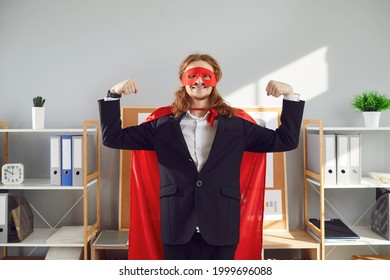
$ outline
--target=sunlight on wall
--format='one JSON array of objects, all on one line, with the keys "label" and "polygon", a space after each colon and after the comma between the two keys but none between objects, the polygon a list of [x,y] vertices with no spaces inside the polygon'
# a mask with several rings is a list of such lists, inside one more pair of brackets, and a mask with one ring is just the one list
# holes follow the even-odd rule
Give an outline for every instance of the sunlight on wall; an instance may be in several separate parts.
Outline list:
[{"label": "sunlight on wall", "polygon": [[267,96],[265,90],[267,83],[271,80],[283,81],[292,85],[295,92],[301,94],[301,99],[307,101],[327,91],[328,89],[328,66],[326,58],[327,52],[327,47],[323,47],[281,68],[262,77],[258,80],[252,83],[246,85],[227,95],[226,100],[234,106],[244,106],[281,107],[281,98],[275,98]]}]

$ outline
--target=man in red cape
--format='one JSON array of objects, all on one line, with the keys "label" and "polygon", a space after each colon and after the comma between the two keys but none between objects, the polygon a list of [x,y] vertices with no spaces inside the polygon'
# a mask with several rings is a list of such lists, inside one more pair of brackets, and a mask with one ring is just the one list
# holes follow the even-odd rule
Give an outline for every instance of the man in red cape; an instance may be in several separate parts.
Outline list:
[{"label": "man in red cape", "polygon": [[[135,260],[145,260],[149,259],[156,260],[164,258],[160,230],[160,216],[159,189],[160,183],[159,178],[157,158],[154,151],[132,151],[132,161],[130,180],[130,214],[129,241],[128,259]],[[265,153],[257,153],[245,152],[243,158],[241,165],[240,190],[241,192],[241,212],[240,239],[234,259],[251,260],[261,259],[262,245],[263,218],[266,162]],[[151,114],[145,121],[148,122],[172,113],[172,106],[160,108]],[[241,110],[236,109],[236,115],[245,120],[255,123],[251,116]]]},{"label": "man in red cape", "polygon": [[275,131],[255,124],[243,111],[230,107],[217,92],[216,85],[222,76],[220,66],[210,55],[194,54],[188,56],[180,66],[179,74],[183,86],[176,92],[172,106],[160,108],[145,122],[139,125],[121,128],[119,97],[123,94],[136,93],[138,88],[135,80],[131,79],[116,84],[109,92],[106,100],[99,100],[103,144],[112,148],[133,150],[133,163],[131,173],[131,203],[129,247],[129,259],[261,259],[263,203],[264,199],[265,153],[288,151],[296,148],[298,144],[304,104],[293,92],[291,85],[271,80],[266,87],[267,94],[275,97],[284,96],[281,124]]}]

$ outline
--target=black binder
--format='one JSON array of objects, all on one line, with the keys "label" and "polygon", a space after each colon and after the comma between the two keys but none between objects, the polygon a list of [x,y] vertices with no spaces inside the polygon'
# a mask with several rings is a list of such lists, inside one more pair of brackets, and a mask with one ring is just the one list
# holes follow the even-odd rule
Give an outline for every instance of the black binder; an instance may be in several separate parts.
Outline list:
[{"label": "black binder", "polygon": [[[329,220],[325,220],[325,239],[328,240],[355,240],[361,238],[339,219],[331,219]],[[312,218],[308,220],[318,228],[320,228],[320,221],[321,220]]]}]

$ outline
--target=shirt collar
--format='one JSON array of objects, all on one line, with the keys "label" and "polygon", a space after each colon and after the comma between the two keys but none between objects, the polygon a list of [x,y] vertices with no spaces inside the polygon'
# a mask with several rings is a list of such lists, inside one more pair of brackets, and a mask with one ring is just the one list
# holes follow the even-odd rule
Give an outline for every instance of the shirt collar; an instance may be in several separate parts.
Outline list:
[{"label": "shirt collar", "polygon": [[209,110],[203,117],[198,117],[190,113],[192,112],[188,111],[186,112],[186,116],[191,118],[195,120],[207,120],[207,116],[211,113],[210,112]]}]

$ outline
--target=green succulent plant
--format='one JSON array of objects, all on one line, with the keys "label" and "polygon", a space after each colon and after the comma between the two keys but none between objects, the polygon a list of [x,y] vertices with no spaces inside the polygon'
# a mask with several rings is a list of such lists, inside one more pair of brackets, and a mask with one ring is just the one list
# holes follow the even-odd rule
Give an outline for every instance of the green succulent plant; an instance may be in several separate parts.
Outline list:
[{"label": "green succulent plant", "polygon": [[42,96],[37,96],[33,98],[33,106],[36,107],[43,107],[45,102],[45,99],[42,98]]},{"label": "green succulent plant", "polygon": [[385,95],[381,94],[377,91],[376,90],[372,90],[370,91],[365,91],[360,94],[355,96],[352,101],[352,106],[356,108],[358,110],[363,112],[372,111],[382,111],[390,109],[390,99]]}]

